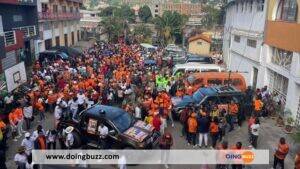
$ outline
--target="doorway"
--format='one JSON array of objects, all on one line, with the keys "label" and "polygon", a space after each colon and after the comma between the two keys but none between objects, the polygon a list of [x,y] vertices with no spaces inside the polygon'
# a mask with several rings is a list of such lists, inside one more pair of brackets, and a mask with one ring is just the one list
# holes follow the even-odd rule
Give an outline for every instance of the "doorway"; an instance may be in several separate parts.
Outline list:
[{"label": "doorway", "polygon": [[71,36],[72,44],[73,46],[75,42],[74,41],[74,32],[71,32]]},{"label": "doorway", "polygon": [[52,39],[49,39],[45,40],[45,49],[48,50],[52,47]]},{"label": "doorway", "polygon": [[58,36],[57,35],[55,39],[56,43],[56,46],[60,46],[60,37]]},{"label": "doorway", "polygon": [[65,34],[64,35],[65,46],[68,46],[68,36],[69,35]]},{"label": "doorway", "polygon": [[258,70],[256,67],[253,67],[253,73],[252,86],[253,89],[256,89],[257,85]]}]

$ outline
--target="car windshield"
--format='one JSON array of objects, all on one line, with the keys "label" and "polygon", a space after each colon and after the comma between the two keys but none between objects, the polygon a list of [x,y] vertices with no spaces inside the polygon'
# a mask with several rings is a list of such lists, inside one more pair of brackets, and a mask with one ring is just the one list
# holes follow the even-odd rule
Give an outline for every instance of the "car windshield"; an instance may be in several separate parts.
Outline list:
[{"label": "car windshield", "polygon": [[132,124],[134,121],[133,117],[129,114],[127,113],[123,113],[119,116],[118,116],[112,120],[115,125],[121,133],[125,132]]},{"label": "car windshield", "polygon": [[193,95],[193,99],[198,103],[203,99],[205,95],[203,93],[202,94],[200,90],[197,90]]},{"label": "car windshield", "polygon": [[61,55],[63,59],[67,59],[68,57],[68,55],[66,53],[62,52],[61,52],[60,56]]}]

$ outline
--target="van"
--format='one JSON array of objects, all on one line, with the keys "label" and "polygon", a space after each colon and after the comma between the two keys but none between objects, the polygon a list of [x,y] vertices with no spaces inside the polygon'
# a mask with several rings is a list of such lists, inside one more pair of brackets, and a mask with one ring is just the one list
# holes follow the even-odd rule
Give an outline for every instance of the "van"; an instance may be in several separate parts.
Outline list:
[{"label": "van", "polygon": [[177,75],[178,73],[191,72],[219,72],[223,71],[223,68],[215,64],[203,64],[195,62],[187,62],[189,63],[182,64],[178,64],[174,66],[173,71],[173,76]]},{"label": "van", "polygon": [[245,91],[246,89],[246,83],[244,78],[240,73],[232,72],[203,72],[201,73],[195,73],[189,76],[190,79],[194,79],[194,84],[196,89],[200,88],[202,86],[223,85],[229,85],[233,86],[238,89],[242,91]]}]

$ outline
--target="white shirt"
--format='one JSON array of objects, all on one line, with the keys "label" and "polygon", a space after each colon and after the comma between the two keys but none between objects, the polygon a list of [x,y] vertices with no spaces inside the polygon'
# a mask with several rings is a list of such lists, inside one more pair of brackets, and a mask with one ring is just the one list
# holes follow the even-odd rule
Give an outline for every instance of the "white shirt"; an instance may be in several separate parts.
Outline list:
[{"label": "white shirt", "polygon": [[24,146],[26,149],[26,154],[30,154],[32,149],[34,148],[34,143],[32,139],[33,138],[26,139],[25,137],[22,141],[21,146]]},{"label": "white shirt", "polygon": [[98,128],[98,130],[100,137],[102,136],[106,137],[108,134],[108,128],[105,126],[101,127],[100,125]]},{"label": "white shirt", "polygon": [[29,118],[33,117],[32,116],[33,110],[32,106],[27,106],[29,107],[25,107],[23,108],[24,116],[24,117]]},{"label": "white shirt", "polygon": [[86,99],[84,94],[79,94],[78,92],[77,96],[78,100],[77,100],[79,105],[80,105],[84,104],[85,100]]},{"label": "white shirt", "polygon": [[259,131],[260,125],[258,124],[252,124],[251,127],[251,133],[256,136],[260,135],[259,134]]},{"label": "white shirt", "polygon": [[12,103],[13,99],[13,96],[6,96],[4,99],[5,103],[8,104]]},{"label": "white shirt", "polygon": [[54,115],[55,119],[59,120],[61,118],[62,114],[62,109],[58,106],[56,106],[54,111]]},{"label": "white shirt", "polygon": [[[31,138],[34,140],[36,140],[38,136],[38,131],[36,129],[33,133]],[[42,130],[43,134],[45,135],[46,134],[43,128]]]},{"label": "white shirt", "polygon": [[26,165],[27,159],[27,158],[26,154],[21,154],[17,153],[14,158],[15,163],[16,162],[25,163]]},{"label": "white shirt", "polygon": [[79,104],[77,99],[77,101],[71,100],[68,102],[68,106],[69,106],[71,110],[77,110],[78,108],[78,104]]},{"label": "white shirt", "polygon": [[137,105],[135,108],[135,117],[137,118],[141,118],[141,110]]},{"label": "white shirt", "polygon": [[[67,147],[71,147],[73,145],[74,141],[74,137],[72,133],[68,133],[70,134],[67,134],[66,142],[65,143]],[[69,144],[70,142],[70,146]]]}]

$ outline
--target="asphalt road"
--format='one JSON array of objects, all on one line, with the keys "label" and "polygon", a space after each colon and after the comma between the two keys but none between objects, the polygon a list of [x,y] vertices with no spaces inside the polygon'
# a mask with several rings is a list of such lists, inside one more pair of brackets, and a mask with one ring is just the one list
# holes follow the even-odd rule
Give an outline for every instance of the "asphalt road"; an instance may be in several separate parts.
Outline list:
[{"label": "asphalt road", "polygon": [[[291,146],[291,150],[295,149],[295,143],[284,133],[282,129],[275,126],[275,122],[270,119],[262,120],[261,129],[258,144],[259,149],[270,149],[270,164],[274,163],[273,162],[273,157],[274,149],[278,143],[278,139],[282,136],[288,138],[287,141]],[[233,132],[227,133],[224,140],[228,141],[230,146],[234,145],[237,141],[241,141],[246,148],[249,144],[247,140],[248,138],[247,125],[245,124],[240,128],[236,128]],[[182,137],[180,137],[181,126],[177,121],[174,128],[171,127],[171,125],[168,126],[167,131],[171,132],[173,136],[174,140],[174,144],[173,149],[192,149],[193,147],[187,145],[186,140]],[[7,165],[9,169],[17,168],[16,167],[13,161],[13,158],[19,145],[24,137],[20,137],[17,142],[11,141],[13,140],[8,140],[8,144],[9,148],[7,152]],[[168,165],[172,169],[210,169],[215,168],[214,166],[196,165]],[[53,114],[46,113],[46,121],[41,123],[45,129],[52,129],[54,125],[54,121]],[[129,169],[161,169],[166,168],[162,165],[139,165],[135,166],[128,166]],[[287,156],[285,164],[287,169],[293,169],[293,164],[294,154],[291,153]],[[93,165],[95,166],[90,166],[91,168],[110,169],[116,168],[114,166],[108,165]],[[43,169],[60,169],[71,168],[70,166],[44,166]],[[258,169],[270,169],[272,165],[256,165],[251,168]],[[39,123],[35,120],[32,126],[35,126]],[[32,128],[31,132],[34,130]]]}]

